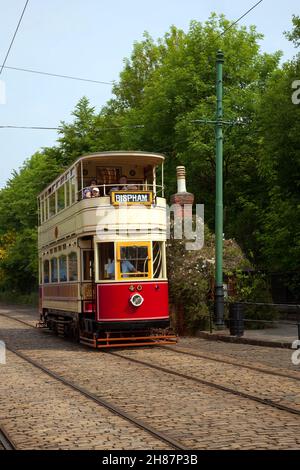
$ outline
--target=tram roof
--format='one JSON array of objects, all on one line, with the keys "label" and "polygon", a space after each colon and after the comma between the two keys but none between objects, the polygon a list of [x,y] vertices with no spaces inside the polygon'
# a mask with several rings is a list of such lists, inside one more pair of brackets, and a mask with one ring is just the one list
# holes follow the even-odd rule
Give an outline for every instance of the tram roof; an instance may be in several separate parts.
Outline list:
[{"label": "tram roof", "polygon": [[111,165],[114,164],[132,164],[132,163],[144,165],[158,165],[162,164],[165,158],[163,155],[154,153],[138,151],[110,151],[106,152],[102,152],[90,154],[85,155],[78,158],[75,162],[75,164],[80,162],[81,160],[96,159],[98,158],[101,159],[101,163],[105,164],[106,163]]},{"label": "tram roof", "polygon": [[155,166],[160,165],[164,162],[165,157],[163,155],[149,152],[135,151],[108,151],[106,152],[99,152],[85,155],[81,156],[76,160],[67,168],[40,193],[38,197],[40,196],[56,183],[66,173],[76,165],[82,161],[94,159],[100,159],[102,165],[119,165],[134,164],[146,166],[149,165]]}]

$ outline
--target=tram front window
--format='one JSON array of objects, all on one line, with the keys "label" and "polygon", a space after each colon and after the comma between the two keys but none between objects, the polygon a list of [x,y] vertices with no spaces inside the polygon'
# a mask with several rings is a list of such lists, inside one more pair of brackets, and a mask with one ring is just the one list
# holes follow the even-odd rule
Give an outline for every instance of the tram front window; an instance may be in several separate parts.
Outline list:
[{"label": "tram front window", "polygon": [[150,243],[138,242],[140,243],[118,243],[117,246],[118,259],[117,260],[117,275],[118,279],[125,279],[130,278],[134,279],[143,278],[147,278],[151,277],[150,248]]},{"label": "tram front window", "polygon": [[114,245],[113,241],[108,243],[99,243],[98,246],[99,268],[99,280],[113,280],[140,279],[151,278],[152,274],[151,261],[151,242],[137,242],[133,243],[129,242],[125,243],[116,243],[116,261],[114,255]]}]

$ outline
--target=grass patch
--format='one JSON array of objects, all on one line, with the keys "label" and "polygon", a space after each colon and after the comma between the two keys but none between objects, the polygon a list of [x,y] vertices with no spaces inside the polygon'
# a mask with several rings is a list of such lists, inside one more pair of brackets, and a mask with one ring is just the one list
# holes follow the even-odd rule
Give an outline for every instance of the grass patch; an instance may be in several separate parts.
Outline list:
[{"label": "grass patch", "polygon": [[4,292],[0,292],[0,302],[8,304],[19,305],[27,305],[35,307],[39,306],[38,305],[39,298],[37,292],[33,292],[29,294],[20,294],[16,292],[8,292],[2,291]]}]

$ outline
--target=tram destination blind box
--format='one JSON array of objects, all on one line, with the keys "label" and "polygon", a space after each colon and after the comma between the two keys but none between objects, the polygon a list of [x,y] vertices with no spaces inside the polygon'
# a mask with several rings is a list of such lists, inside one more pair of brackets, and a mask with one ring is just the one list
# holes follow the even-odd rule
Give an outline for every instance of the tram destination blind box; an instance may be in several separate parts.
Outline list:
[{"label": "tram destination blind box", "polygon": [[111,191],[111,203],[114,205],[126,204],[129,205],[138,204],[147,205],[151,205],[153,201],[153,193],[150,191]]}]

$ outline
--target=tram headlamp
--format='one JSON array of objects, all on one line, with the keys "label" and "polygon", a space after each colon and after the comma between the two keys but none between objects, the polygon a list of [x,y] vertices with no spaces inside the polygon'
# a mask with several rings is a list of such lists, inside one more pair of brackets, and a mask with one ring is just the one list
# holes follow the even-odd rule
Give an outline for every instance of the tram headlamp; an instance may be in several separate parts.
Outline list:
[{"label": "tram headlamp", "polygon": [[130,298],[130,302],[134,307],[138,307],[141,306],[144,301],[144,299],[141,295],[136,293],[137,294],[135,294]]}]

